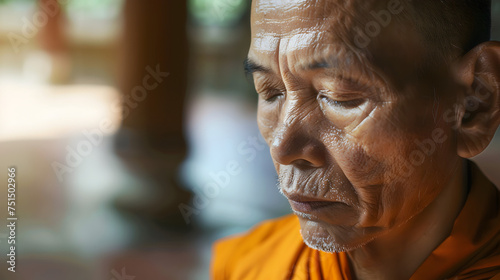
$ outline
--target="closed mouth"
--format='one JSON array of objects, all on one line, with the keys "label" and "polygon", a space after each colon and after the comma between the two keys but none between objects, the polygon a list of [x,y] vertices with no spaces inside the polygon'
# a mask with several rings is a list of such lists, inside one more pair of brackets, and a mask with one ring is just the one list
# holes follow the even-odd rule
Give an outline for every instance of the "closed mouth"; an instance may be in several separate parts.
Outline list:
[{"label": "closed mouth", "polygon": [[314,198],[310,198],[299,196],[292,196],[288,198],[291,206],[294,211],[305,213],[310,213],[318,211],[328,207],[334,206],[340,204],[345,204],[337,201],[321,200]]}]

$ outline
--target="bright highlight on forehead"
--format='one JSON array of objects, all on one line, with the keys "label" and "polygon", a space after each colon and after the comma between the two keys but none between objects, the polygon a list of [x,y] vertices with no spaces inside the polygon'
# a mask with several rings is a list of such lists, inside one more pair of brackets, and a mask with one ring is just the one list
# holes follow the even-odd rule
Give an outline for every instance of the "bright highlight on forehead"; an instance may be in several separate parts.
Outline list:
[{"label": "bright highlight on forehead", "polygon": [[275,52],[278,48],[278,44],[280,44],[284,47],[280,50],[286,49],[287,52],[296,51],[309,48],[315,42],[321,37],[325,35],[325,31],[309,31],[302,29],[298,29],[294,32],[289,34],[286,38],[282,38],[276,33],[268,32],[257,34],[253,37],[252,43],[254,48],[260,52]]},{"label": "bright highlight on forehead", "polygon": [[287,45],[287,51],[294,51],[299,49],[303,49],[317,41],[322,41],[322,44],[341,42],[348,43],[353,25],[362,25],[370,8],[373,8],[376,3],[385,2],[385,0],[375,1],[366,0],[364,1],[346,0],[342,1],[334,0],[254,0],[252,10],[252,44],[255,51],[262,52],[275,52],[282,49],[281,45]]},{"label": "bright highlight on forehead", "polygon": [[[329,68],[343,69],[348,73],[353,61],[351,51],[348,46],[349,42],[344,36],[349,25],[353,20],[352,12],[345,12],[346,7],[351,5],[352,0],[345,1],[341,4],[333,0],[299,0],[295,1],[277,0],[257,0],[253,2],[252,23],[252,44],[249,56],[251,61],[259,62],[264,68],[273,69],[276,74],[280,63],[285,56],[290,70],[297,70],[312,69],[311,65],[327,64]],[[263,60],[260,55],[268,56],[271,60]],[[358,59],[363,57],[363,53],[357,53]]]},{"label": "bright highlight on forehead", "polygon": [[257,0],[253,2],[256,2],[258,5],[259,9],[284,9],[286,10],[295,6],[308,5],[312,4],[310,3],[313,2],[317,2],[314,0]]},{"label": "bright highlight on forehead", "polygon": [[328,19],[332,17],[342,17],[346,16],[351,17],[358,17],[364,12],[368,12],[379,6],[383,6],[388,0],[252,0],[252,14],[255,18],[256,22],[264,21],[268,23],[279,20],[278,18],[285,19],[291,21],[295,19],[300,19],[304,21],[322,19]]},{"label": "bright highlight on forehead", "polygon": [[[407,0],[255,0],[252,3],[252,40],[248,58],[262,69],[267,69],[276,74],[285,74],[294,73],[311,65],[326,65],[326,67],[313,67],[311,68],[334,68],[347,73],[342,76],[356,75],[376,78],[387,83],[388,76],[399,77],[392,82],[414,78],[414,68],[408,68],[407,65],[418,65],[420,54],[423,50],[421,36],[413,29],[402,12],[406,8]],[[385,15],[387,19],[380,23],[380,13]],[[402,33],[406,39],[401,40]]]}]

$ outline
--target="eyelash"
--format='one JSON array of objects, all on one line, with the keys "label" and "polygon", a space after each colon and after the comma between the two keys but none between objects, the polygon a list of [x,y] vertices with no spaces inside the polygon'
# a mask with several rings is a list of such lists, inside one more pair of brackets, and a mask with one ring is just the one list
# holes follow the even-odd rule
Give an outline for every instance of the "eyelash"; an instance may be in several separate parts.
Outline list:
[{"label": "eyelash", "polygon": [[262,98],[267,102],[269,103],[273,103],[275,101],[280,97],[284,95],[284,93],[276,90],[276,91],[265,92],[261,93]]},{"label": "eyelash", "polygon": [[358,107],[363,104],[366,100],[366,99],[361,96],[358,95],[352,96],[352,99],[349,99],[349,96],[346,96],[347,101],[346,99],[345,101],[341,100],[335,100],[330,97],[333,93],[327,90],[320,90],[319,93],[318,98],[321,99],[325,101],[331,106],[343,109],[353,109]]},{"label": "eyelash", "polygon": [[358,107],[364,103],[366,101],[363,99],[357,99],[349,100],[345,101],[333,100],[326,96],[322,96],[319,98],[326,100],[327,103],[332,106],[344,108],[342,109],[352,109]]},{"label": "eyelash", "polygon": [[[364,103],[366,99],[361,99],[361,98],[343,101],[338,100],[334,100],[329,97],[325,95],[321,94],[319,98],[324,100],[330,105],[335,107],[339,107],[343,109],[352,109],[358,107]],[[268,92],[264,92],[260,94],[264,99],[265,102],[271,103],[275,102],[277,99],[284,95],[284,93],[280,91],[272,91]]]}]

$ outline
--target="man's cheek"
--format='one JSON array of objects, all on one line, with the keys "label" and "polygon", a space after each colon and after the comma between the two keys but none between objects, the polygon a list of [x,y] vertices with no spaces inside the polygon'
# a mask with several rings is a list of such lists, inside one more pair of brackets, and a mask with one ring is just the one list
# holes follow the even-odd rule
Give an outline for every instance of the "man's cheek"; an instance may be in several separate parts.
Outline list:
[{"label": "man's cheek", "polygon": [[258,117],[258,125],[260,132],[262,136],[266,142],[269,147],[273,142],[272,135],[273,135],[274,123],[268,119],[262,117]]},{"label": "man's cheek", "polygon": [[393,155],[398,153],[400,144],[399,139],[394,129],[379,121],[379,117],[375,115],[369,119],[366,119],[364,123],[358,127],[360,133],[346,134],[340,136],[336,136],[337,140],[334,143],[333,149],[336,160],[346,175],[353,184],[360,185],[371,185],[383,183],[384,173],[390,166]]},{"label": "man's cheek", "polygon": [[367,148],[370,148],[363,142],[364,138],[357,138],[349,134],[346,134],[338,129],[330,128],[323,136],[323,141],[326,145],[334,161],[334,164],[338,166],[339,171],[343,172],[353,186],[372,184],[377,181],[377,175],[383,168],[378,160],[369,154]]},{"label": "man's cheek", "polygon": [[369,116],[365,118],[355,131],[348,134],[349,138],[358,145],[358,149],[367,155],[368,160],[383,163],[388,163],[403,152],[403,150],[409,145],[408,142],[415,135],[408,135],[405,127],[398,126],[398,119],[401,118],[399,110],[393,110],[392,106],[387,107],[378,107],[371,112]]},{"label": "man's cheek", "polygon": [[385,168],[385,163],[378,158],[371,155],[366,152],[365,148],[357,143],[347,142],[347,144],[336,157],[337,163],[354,187],[380,184],[383,177],[382,175]]}]

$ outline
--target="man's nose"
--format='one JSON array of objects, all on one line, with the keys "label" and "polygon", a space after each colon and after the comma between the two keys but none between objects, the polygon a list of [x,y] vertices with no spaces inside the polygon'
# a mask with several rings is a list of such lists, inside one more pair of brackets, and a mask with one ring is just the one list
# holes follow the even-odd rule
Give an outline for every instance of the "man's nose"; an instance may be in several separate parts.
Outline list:
[{"label": "man's nose", "polygon": [[[281,165],[294,165],[305,168],[319,167],[325,164],[327,154],[325,147],[319,138],[319,131],[318,122],[312,114],[301,115],[301,114],[294,115],[289,113],[279,125],[273,136],[272,142],[270,146],[272,158]],[[298,107],[296,111],[301,111]]]}]

